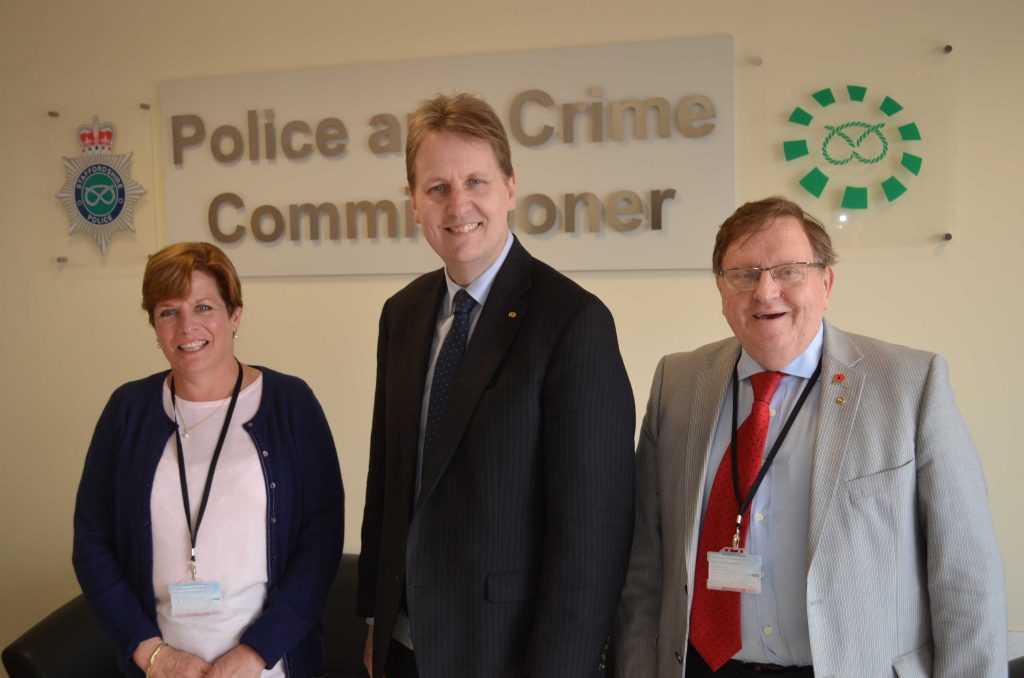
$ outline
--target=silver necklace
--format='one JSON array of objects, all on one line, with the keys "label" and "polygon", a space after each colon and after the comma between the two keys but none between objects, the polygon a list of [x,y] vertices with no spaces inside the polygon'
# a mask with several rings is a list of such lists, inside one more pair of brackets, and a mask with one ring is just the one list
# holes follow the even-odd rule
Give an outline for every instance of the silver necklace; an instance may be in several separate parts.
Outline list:
[{"label": "silver necklace", "polygon": [[183,434],[185,438],[189,438],[191,432],[220,412],[230,399],[226,399],[211,412],[200,420],[190,425],[188,424],[178,406],[175,404],[175,420]]}]

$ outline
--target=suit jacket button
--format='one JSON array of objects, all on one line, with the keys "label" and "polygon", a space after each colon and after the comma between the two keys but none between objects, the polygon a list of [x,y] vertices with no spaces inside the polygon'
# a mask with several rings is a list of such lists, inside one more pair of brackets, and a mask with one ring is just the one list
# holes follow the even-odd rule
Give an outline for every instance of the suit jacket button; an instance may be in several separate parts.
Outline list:
[{"label": "suit jacket button", "polygon": [[679,664],[683,664],[684,663],[684,659],[682,655],[681,655],[679,651],[675,651],[674,654]]}]

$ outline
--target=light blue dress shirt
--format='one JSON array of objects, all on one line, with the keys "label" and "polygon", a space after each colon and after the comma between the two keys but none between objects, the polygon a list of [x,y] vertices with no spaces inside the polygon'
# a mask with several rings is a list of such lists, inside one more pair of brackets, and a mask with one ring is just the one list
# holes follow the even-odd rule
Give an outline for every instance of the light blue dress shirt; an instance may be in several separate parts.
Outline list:
[{"label": "light blue dress shirt", "polygon": [[476,302],[470,313],[470,325],[468,339],[471,339],[473,332],[497,274],[504,262],[513,243],[513,235],[509,233],[505,244],[496,261],[477,278],[464,288],[453,282],[446,272],[445,279],[447,286],[447,294],[443,297],[438,313],[429,359],[421,410],[417,451],[417,465],[415,491],[418,497],[421,483],[423,447],[429,401],[435,366],[440,349],[453,323],[452,307],[454,296],[460,289],[464,289]]},{"label": "light blue dress shirt", "polygon": [[[806,564],[810,482],[813,464],[813,449],[823,374],[812,389],[752,502],[746,548],[749,553],[762,556],[763,571],[761,594],[741,594],[742,649],[734,658],[741,661],[775,664],[807,666],[812,664],[806,607]],[[772,413],[765,453],[769,452],[821,358],[823,341],[823,325],[809,346],[798,358],[781,370],[785,375],[769,404]],[[715,430],[704,488],[702,514],[706,511],[714,477],[730,443],[732,431],[732,385],[730,381]],[[742,422],[751,411],[753,396],[749,376],[766,370],[743,350],[737,368],[739,385],[737,422]]]},{"label": "light blue dress shirt", "polygon": [[[453,322],[452,307],[454,296],[460,289],[464,289],[477,302],[470,312],[469,338],[471,338],[483,307],[490,292],[497,274],[504,262],[513,243],[513,236],[509,233],[505,244],[496,261],[477,278],[464,288],[453,282],[446,272],[445,277],[447,291],[442,300],[438,312],[429,358],[422,403],[417,446],[417,457],[415,487],[415,496],[418,497],[421,486],[424,437],[433,375],[438,355]],[[406,615],[398,613],[392,636],[413,650],[413,639],[410,621]],[[373,618],[368,618],[368,623],[373,624]]]}]

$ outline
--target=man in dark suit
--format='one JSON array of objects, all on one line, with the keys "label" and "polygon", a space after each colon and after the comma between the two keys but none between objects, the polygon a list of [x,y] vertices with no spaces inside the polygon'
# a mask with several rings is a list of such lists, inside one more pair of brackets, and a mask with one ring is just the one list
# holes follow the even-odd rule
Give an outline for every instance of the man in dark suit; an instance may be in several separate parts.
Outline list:
[{"label": "man in dark suit", "polygon": [[613,614],[624,578],[632,538],[634,402],[609,311],[597,298],[529,254],[510,233],[506,216],[515,204],[516,184],[505,130],[491,107],[477,97],[462,95],[424,102],[411,121],[407,145],[407,175],[414,213],[427,241],[444,262],[444,268],[418,278],[386,302],[380,320],[377,381],[362,537],[358,614],[372,619],[365,659],[372,676],[441,678],[570,677],[600,675]]}]

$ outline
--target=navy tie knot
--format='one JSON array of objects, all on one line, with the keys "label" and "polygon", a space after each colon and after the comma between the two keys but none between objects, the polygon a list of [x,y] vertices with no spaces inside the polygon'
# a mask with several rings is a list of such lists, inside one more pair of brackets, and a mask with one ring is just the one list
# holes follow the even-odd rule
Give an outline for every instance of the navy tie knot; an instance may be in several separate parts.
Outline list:
[{"label": "navy tie knot", "polygon": [[453,301],[453,308],[452,312],[454,315],[469,314],[476,302],[465,289],[459,289],[455,295]]}]

